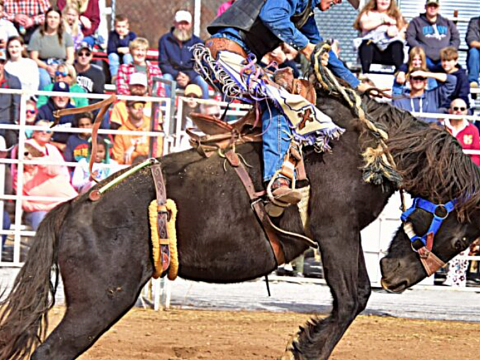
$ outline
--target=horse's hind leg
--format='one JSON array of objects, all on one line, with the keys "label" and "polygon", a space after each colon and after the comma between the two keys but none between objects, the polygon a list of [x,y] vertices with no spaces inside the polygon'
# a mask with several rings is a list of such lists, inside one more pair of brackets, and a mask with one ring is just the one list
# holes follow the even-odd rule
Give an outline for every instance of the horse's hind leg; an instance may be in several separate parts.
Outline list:
[{"label": "horse's hind leg", "polygon": [[144,263],[148,261],[148,252],[145,252],[145,259],[131,257],[122,261],[117,254],[107,254],[102,250],[96,248],[85,250],[83,256],[69,257],[60,262],[60,267],[64,284],[67,308],[63,319],[42,345],[38,347],[32,356],[32,360],[70,360],[76,358],[94,344],[96,340],[128,311],[134,305],[143,286],[152,274],[147,274],[149,266]]}]

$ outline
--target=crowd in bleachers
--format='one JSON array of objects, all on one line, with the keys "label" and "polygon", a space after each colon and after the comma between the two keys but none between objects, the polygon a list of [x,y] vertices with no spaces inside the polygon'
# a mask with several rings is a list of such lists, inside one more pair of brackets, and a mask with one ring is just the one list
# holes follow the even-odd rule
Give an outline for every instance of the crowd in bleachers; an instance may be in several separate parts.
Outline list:
[{"label": "crowd in bleachers", "polygon": [[[0,0],[0,88],[56,91],[56,96],[34,96],[26,102],[26,125],[45,125],[45,131],[26,131],[27,143],[25,154],[12,154],[44,161],[59,160],[80,163],[77,167],[42,165],[26,166],[23,188],[24,195],[41,194],[65,199],[86,190],[92,185],[86,165],[90,156],[90,131],[80,133],[52,132],[48,127],[54,120],[55,110],[86,106],[100,100],[57,95],[61,93],[104,94],[107,81],[112,83],[118,95],[170,97],[173,82],[189,100],[184,107],[182,127],[187,127],[189,111],[204,111],[220,117],[219,106],[199,106],[193,98],[210,99],[214,89],[194,70],[191,46],[205,41],[192,34],[192,14],[186,10],[178,10],[172,20],[171,30],[159,36],[157,61],[149,61],[147,55],[151,45],[142,35],[131,32],[127,15],[116,14],[113,28],[105,40],[97,34],[100,13],[98,0]],[[459,33],[454,23],[441,15],[440,0],[426,0],[424,13],[407,22],[393,0],[370,0],[361,10],[352,26],[358,30],[358,38],[351,40],[357,49],[363,77],[368,76],[373,64],[392,65],[396,72],[389,89],[395,97],[393,106],[419,113],[448,113],[456,115],[471,115],[471,88],[477,88],[480,69],[480,16],[470,20],[466,39],[469,49],[466,71],[458,62]],[[95,163],[112,164],[110,168],[102,166],[94,167],[94,177],[103,178],[118,168],[117,164],[130,164],[151,155],[151,142],[147,136],[130,134],[101,138]],[[152,114],[152,103],[135,100],[117,102],[102,122],[102,128],[138,132],[161,130],[162,113]],[[308,62],[302,54],[287,44],[283,44],[257,62],[266,67],[291,67],[296,78],[306,73]],[[480,149],[478,129],[465,119],[434,120],[442,124],[468,149]],[[19,95],[0,94],[0,124],[17,124],[20,118]],[[24,210],[31,225],[35,229],[38,219],[59,201],[24,201]],[[62,117],[57,127],[91,129],[96,113],[87,113]],[[1,129],[0,133],[5,139],[8,148],[18,144],[18,131]],[[108,66],[103,68],[92,59],[105,49]],[[229,0],[219,7],[217,16],[227,10],[236,0]],[[339,44],[334,42],[332,47],[340,58]],[[162,143],[159,139],[155,147],[161,156]],[[480,156],[473,156],[475,163],[480,164]],[[403,61],[408,50],[408,62]]]}]

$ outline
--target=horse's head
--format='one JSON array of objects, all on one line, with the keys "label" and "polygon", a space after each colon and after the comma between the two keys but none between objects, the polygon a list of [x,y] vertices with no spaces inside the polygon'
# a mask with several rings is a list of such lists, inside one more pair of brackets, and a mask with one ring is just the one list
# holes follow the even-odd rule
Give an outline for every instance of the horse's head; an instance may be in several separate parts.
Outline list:
[{"label": "horse's head", "polygon": [[480,227],[470,222],[463,223],[458,220],[454,201],[444,204],[437,205],[423,199],[416,198],[412,207],[402,214],[402,225],[397,231],[391,243],[386,256],[381,260],[382,286],[387,290],[394,292],[401,292],[409,287],[414,285],[434,273],[442,266],[462,251],[469,247],[472,242],[480,236]]}]

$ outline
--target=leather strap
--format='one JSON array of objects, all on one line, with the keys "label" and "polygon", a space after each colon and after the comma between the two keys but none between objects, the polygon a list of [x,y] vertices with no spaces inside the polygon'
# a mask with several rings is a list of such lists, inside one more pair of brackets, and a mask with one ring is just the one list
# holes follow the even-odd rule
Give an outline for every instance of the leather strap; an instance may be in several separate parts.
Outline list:
[{"label": "leather strap", "polygon": [[[156,191],[157,205],[161,206],[165,205],[166,201],[166,192],[161,166],[159,161],[151,166],[151,171],[155,186]],[[168,239],[167,226],[168,216],[168,212],[159,212],[157,222],[159,238],[162,239]]]},{"label": "leather strap", "polygon": [[426,271],[428,276],[430,276],[433,274],[445,265],[445,263],[429,250],[428,251],[427,247],[423,247],[418,250],[419,257]]},{"label": "leather strap", "polygon": [[219,51],[227,51],[232,52],[241,56],[247,59],[247,54],[243,48],[234,41],[227,38],[210,38],[205,42],[205,46],[209,49],[211,53],[213,58],[216,59]]},{"label": "leather strap", "polygon": [[251,205],[257,216],[263,228],[271,246],[276,260],[277,266],[279,266],[285,263],[285,255],[280,241],[276,234],[275,230],[272,225],[269,217],[262,201],[258,201],[258,194],[255,190],[253,183],[245,167],[238,157],[238,156],[232,149],[225,154],[227,159],[236,172],[252,201]]}]

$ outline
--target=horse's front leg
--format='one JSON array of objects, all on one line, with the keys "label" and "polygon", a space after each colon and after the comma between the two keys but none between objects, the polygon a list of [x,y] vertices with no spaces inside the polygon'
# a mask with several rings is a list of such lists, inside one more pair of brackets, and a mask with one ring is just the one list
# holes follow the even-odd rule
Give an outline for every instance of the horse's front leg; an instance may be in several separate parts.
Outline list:
[{"label": "horse's front leg", "polygon": [[351,229],[337,231],[342,228],[342,224],[331,224],[328,228],[323,228],[320,233],[316,234],[317,239],[321,238],[321,254],[325,277],[333,295],[333,309],[330,315],[323,319],[313,318],[305,326],[301,328],[292,342],[288,347],[284,359],[307,360],[324,360],[328,359],[334,348],[357,315],[365,309],[371,290],[361,244],[359,231]]}]

